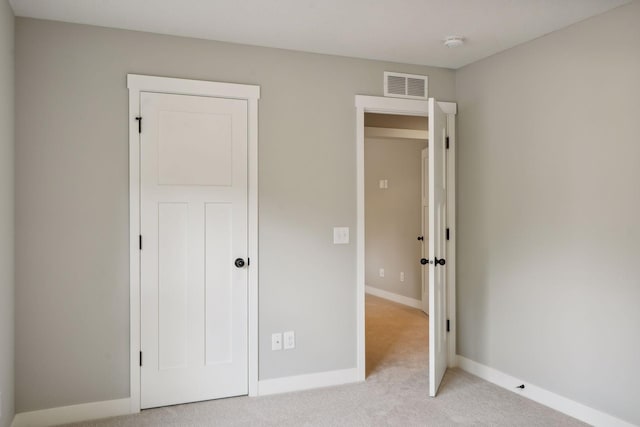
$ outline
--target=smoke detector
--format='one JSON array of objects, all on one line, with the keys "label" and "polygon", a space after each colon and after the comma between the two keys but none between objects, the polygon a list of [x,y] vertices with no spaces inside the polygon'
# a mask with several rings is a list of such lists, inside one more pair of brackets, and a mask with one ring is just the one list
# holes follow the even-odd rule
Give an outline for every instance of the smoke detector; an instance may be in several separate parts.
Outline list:
[{"label": "smoke detector", "polygon": [[462,46],[464,43],[464,37],[458,36],[447,36],[443,42],[446,47],[450,48],[454,48]]}]

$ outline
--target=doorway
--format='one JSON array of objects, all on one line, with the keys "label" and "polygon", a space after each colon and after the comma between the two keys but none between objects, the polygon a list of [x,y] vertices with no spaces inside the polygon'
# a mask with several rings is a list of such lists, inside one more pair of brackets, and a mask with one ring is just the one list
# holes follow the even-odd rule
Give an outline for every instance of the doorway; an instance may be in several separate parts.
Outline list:
[{"label": "doorway", "polygon": [[357,261],[357,364],[359,379],[365,380],[366,373],[365,330],[365,281],[366,277],[365,232],[365,113],[374,113],[424,117],[429,119],[428,133],[429,145],[429,257],[415,262],[425,262],[429,272],[429,381],[428,394],[434,397],[447,366],[455,366],[456,355],[455,348],[455,124],[456,104],[439,102],[434,99],[424,100],[412,100],[384,97],[356,96],[357,120]]},{"label": "doorway", "polygon": [[428,254],[428,176],[427,129],[428,117],[372,113],[365,113],[365,272],[366,292],[375,295],[428,312],[428,278],[424,267],[418,261]]},{"label": "doorway", "polygon": [[131,339],[131,410],[250,394],[257,393],[257,106],[259,87],[252,86],[134,75],[128,75],[131,119],[130,135]]},{"label": "doorway", "polygon": [[412,370],[416,376],[426,377],[428,370],[428,277],[427,268],[419,262],[428,253],[428,121],[428,117],[373,113],[365,113],[365,272],[366,294],[365,301],[366,331],[366,374],[368,380],[384,376],[400,367]]}]

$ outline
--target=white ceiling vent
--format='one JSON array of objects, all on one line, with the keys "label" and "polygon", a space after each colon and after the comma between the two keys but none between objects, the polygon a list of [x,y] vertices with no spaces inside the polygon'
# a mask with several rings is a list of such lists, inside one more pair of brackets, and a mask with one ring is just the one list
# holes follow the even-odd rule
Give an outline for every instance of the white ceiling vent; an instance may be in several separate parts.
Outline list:
[{"label": "white ceiling vent", "polygon": [[414,99],[428,99],[428,76],[408,74],[393,72],[384,72],[384,96],[405,98]]}]

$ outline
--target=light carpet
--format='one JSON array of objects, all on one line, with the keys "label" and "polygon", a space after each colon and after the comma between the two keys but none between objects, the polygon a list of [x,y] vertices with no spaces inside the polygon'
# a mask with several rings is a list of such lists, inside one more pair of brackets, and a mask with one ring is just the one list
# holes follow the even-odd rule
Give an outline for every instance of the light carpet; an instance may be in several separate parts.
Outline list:
[{"label": "light carpet", "polygon": [[368,295],[366,296],[367,382],[292,393],[260,397],[243,397],[180,405],[143,411],[139,414],[76,424],[77,427],[182,426],[449,426],[462,425],[485,426],[583,426],[581,422],[496,386],[458,369],[450,369],[445,375],[437,398],[428,398],[428,319],[421,311]]}]

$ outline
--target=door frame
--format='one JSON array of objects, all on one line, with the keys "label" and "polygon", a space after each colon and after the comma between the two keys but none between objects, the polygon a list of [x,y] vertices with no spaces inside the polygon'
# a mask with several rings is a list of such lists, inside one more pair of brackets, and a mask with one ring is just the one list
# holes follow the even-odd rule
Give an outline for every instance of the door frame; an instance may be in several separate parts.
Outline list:
[{"label": "door frame", "polygon": [[[364,123],[365,113],[375,113],[419,116],[428,117],[428,101],[386,97],[359,95],[355,95],[356,115],[356,159],[357,181],[357,224],[356,235],[357,269],[356,274],[357,352],[356,366],[358,381],[364,381],[366,376],[365,328],[365,184],[364,177],[365,169],[364,152],[365,148]],[[452,102],[437,102],[447,116],[447,129],[450,145],[447,155],[447,225],[450,230],[450,239],[447,243],[447,316],[450,321],[450,330],[448,338],[447,355],[448,367],[456,367],[456,297],[455,274],[456,265],[455,254],[456,231],[455,192],[455,160],[456,146],[455,119],[457,112],[457,104]]]},{"label": "door frame", "polygon": [[[148,92],[247,100],[248,111],[247,122],[248,130],[248,256],[251,260],[248,275],[248,382],[249,396],[256,396],[258,391],[258,272],[259,265],[258,252],[258,101],[260,97],[260,86],[151,76],[132,74],[127,74],[127,87],[129,91],[129,239],[130,261],[130,408],[132,413],[140,412],[141,392],[139,357],[141,344],[140,315],[141,311],[140,288],[140,252],[139,247],[140,225],[140,142],[139,123],[137,119],[140,115],[140,92]],[[144,120],[141,128],[144,130]]]}]

